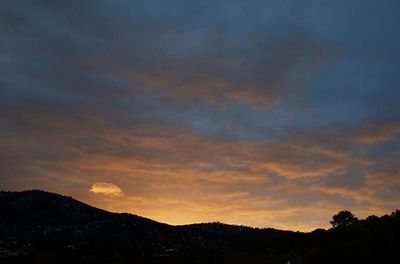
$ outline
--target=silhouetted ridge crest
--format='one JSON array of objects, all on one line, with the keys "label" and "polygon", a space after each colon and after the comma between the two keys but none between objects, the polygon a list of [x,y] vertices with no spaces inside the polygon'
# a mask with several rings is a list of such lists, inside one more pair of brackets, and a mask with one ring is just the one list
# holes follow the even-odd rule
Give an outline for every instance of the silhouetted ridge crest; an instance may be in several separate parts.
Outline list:
[{"label": "silhouetted ridge crest", "polygon": [[93,207],[76,200],[71,197],[61,195],[38,190],[30,190],[32,191],[14,192],[0,192],[0,210],[1,214],[14,221],[47,224],[71,224],[86,223],[101,220],[110,216],[112,213]]},{"label": "silhouetted ridge crest", "polygon": [[359,220],[348,211],[342,211],[335,215],[332,230],[317,229],[310,233],[284,231],[267,228],[252,228],[244,226],[223,224],[218,222],[177,226],[172,226],[131,214],[112,213],[85,204],[70,197],[37,190],[18,192],[0,192],[0,263],[177,263],[253,263],[287,263],[289,259],[293,264],[300,263],[304,264],[321,263],[327,264],[340,263],[392,263],[397,260],[400,249],[400,211],[396,210],[391,215],[371,216],[364,220]]}]

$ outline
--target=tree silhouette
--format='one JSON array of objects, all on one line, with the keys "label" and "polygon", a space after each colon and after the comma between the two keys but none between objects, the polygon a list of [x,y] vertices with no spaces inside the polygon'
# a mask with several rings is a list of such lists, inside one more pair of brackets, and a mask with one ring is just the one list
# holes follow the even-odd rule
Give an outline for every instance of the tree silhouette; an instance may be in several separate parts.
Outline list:
[{"label": "tree silhouette", "polygon": [[336,214],[333,217],[333,219],[334,220],[330,221],[331,225],[335,228],[339,226],[347,226],[359,220],[354,215],[354,214],[347,210],[343,210],[341,211],[340,211]]},{"label": "tree silhouette", "polygon": [[394,218],[400,218],[400,210],[398,209],[396,210],[391,213],[391,217]]}]

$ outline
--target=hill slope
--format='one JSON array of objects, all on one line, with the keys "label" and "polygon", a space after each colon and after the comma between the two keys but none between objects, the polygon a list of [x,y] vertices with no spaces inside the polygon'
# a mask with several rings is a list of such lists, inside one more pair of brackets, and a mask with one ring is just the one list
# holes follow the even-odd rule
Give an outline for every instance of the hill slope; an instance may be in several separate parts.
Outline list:
[{"label": "hill slope", "polygon": [[397,239],[400,235],[400,213],[394,213],[390,216],[372,217],[367,220],[361,220],[349,226],[343,226],[329,230],[317,230],[311,233],[303,233],[235,226],[218,223],[198,224],[182,226],[172,226],[134,215],[112,213],[92,207],[69,197],[42,191],[24,191],[22,192],[0,192],[0,262],[9,263],[186,263],[285,263],[290,259],[292,263],[392,263],[400,249],[400,244]]}]

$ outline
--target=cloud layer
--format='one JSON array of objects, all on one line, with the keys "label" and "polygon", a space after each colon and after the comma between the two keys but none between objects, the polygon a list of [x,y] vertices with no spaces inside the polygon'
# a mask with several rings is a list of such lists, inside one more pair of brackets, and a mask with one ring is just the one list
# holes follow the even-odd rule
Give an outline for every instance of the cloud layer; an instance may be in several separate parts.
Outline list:
[{"label": "cloud layer", "polygon": [[371,214],[380,214],[400,207],[399,151],[400,147],[400,112],[396,111],[400,97],[399,83],[400,41],[398,30],[400,7],[398,1],[349,1],[256,1],[200,1],[195,3],[186,1],[37,1],[1,1],[0,6],[0,111],[0,188],[10,190],[39,188],[71,195],[105,209],[131,212],[174,224],[211,221],[302,230],[328,226],[330,217],[340,209],[349,209],[361,217]]}]

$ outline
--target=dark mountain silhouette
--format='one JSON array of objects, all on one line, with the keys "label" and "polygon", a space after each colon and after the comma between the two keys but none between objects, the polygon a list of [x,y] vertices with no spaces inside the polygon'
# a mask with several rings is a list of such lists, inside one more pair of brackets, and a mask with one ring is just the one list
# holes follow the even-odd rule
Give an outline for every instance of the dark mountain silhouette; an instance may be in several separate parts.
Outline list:
[{"label": "dark mountain silhouette", "polygon": [[181,226],[172,226],[131,214],[112,213],[92,207],[66,196],[36,190],[19,192],[0,192],[0,263],[287,263],[290,259],[290,263],[392,263],[398,261],[400,249],[400,211],[380,217],[372,216],[364,220],[356,220],[351,223],[339,224],[334,228],[328,230],[318,229],[310,233],[283,231],[272,229],[262,229],[216,223],[197,224]]}]

